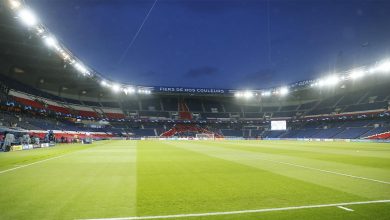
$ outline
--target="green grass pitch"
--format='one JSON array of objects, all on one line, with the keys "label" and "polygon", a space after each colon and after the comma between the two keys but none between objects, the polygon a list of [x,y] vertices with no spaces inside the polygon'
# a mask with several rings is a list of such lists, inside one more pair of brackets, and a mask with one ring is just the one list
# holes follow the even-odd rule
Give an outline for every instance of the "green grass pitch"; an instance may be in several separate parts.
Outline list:
[{"label": "green grass pitch", "polygon": [[[155,219],[233,220],[268,219],[390,219],[390,201],[374,202],[380,200],[390,200],[390,145],[375,143],[319,142],[281,141],[103,141],[88,145],[64,145],[51,148],[5,153],[0,153],[0,219],[92,219],[96,218]],[[353,204],[362,201],[366,204]],[[258,210],[253,212],[247,210]]]}]

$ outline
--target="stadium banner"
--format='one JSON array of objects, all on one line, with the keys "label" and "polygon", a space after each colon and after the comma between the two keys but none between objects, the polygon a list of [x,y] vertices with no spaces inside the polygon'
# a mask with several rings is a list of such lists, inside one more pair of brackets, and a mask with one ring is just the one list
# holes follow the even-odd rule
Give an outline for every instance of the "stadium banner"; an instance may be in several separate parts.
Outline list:
[{"label": "stadium banner", "polygon": [[224,89],[204,88],[199,88],[179,87],[169,87],[161,86],[157,86],[153,88],[153,92],[158,93],[180,93],[199,94],[220,94],[218,95],[224,94],[228,94],[230,90]]},{"label": "stadium banner", "polygon": [[49,147],[49,144],[47,143],[43,143],[40,145],[42,149],[43,148]]},{"label": "stadium banner", "polygon": [[31,144],[23,144],[22,147],[23,150],[28,150],[33,149],[33,145]]}]

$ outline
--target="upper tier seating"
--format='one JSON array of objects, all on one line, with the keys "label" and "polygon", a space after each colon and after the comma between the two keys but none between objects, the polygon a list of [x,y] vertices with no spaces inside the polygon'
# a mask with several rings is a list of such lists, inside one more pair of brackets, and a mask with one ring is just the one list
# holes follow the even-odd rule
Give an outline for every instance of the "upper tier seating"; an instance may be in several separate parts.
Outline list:
[{"label": "upper tier seating", "polygon": [[241,112],[241,106],[239,104],[235,103],[234,103],[233,99],[231,102],[224,102],[223,104],[225,108],[225,111],[228,112]]},{"label": "upper tier seating", "polygon": [[322,109],[327,108],[334,107],[337,103],[342,97],[344,95],[337,95],[335,96],[329,97],[324,99],[317,105],[316,109]]},{"label": "upper tier seating", "polygon": [[141,102],[142,106],[142,110],[149,111],[161,111],[161,106],[160,99],[156,98],[149,98],[145,99],[142,99]]},{"label": "upper tier seating", "polygon": [[162,100],[163,106],[165,111],[178,111],[178,98],[162,98]]},{"label": "upper tier seating", "polygon": [[292,111],[290,112],[274,112],[272,116],[272,118],[284,118],[296,116],[296,113],[298,112]]},{"label": "upper tier seating", "polygon": [[219,112],[223,112],[223,108],[220,102],[213,100],[206,100],[203,102],[205,109],[205,111],[208,112],[215,112],[213,113]]},{"label": "upper tier seating", "polygon": [[187,99],[186,102],[188,107],[190,111],[195,112],[203,112],[202,104],[201,100],[197,99],[190,98],[192,99]]},{"label": "upper tier seating", "polygon": [[259,119],[264,117],[264,113],[256,113],[250,112],[246,112],[242,114],[242,118],[246,118]]},{"label": "upper tier seating", "polygon": [[256,113],[260,112],[260,106],[243,106],[244,112],[247,113],[252,112],[250,113],[256,112],[258,112]]},{"label": "upper tier seating", "polygon": [[91,101],[82,101],[84,105],[97,107],[101,107],[100,103]]},{"label": "upper tier seating", "polygon": [[139,115],[141,118],[144,117],[152,117],[165,118],[169,118],[170,116],[169,117],[169,112],[153,111],[141,111],[140,110]]},{"label": "upper tier seating", "polygon": [[279,107],[280,106],[263,106],[262,108],[262,112],[274,112],[278,111]]},{"label": "upper tier seating", "polygon": [[348,106],[342,111],[345,112],[351,112],[366,111],[379,110],[383,110],[388,108],[388,103],[387,101],[383,101],[381,102],[368,103],[353,105]]},{"label": "upper tier seating", "polygon": [[103,107],[116,108],[120,108],[120,106],[118,102],[101,102],[101,103]]},{"label": "upper tier seating", "polygon": [[202,113],[201,115],[203,119],[209,119],[224,118],[230,118],[230,114],[228,113]]},{"label": "upper tier seating", "polygon": [[318,102],[316,101],[312,102],[305,103],[301,105],[300,105],[298,110],[307,110],[311,109],[316,106]]},{"label": "upper tier seating", "polygon": [[338,106],[344,106],[353,104],[357,104],[360,100],[367,92],[365,91],[356,91],[358,92],[349,93],[345,94],[339,101],[337,105]]},{"label": "upper tier seating", "polygon": [[139,104],[137,100],[125,100],[127,101],[123,101],[122,104],[124,109],[127,110],[131,110],[135,111],[140,110]]},{"label": "upper tier seating", "polygon": [[294,111],[299,107],[296,105],[289,105],[285,106],[282,106],[280,110],[281,111],[286,111],[284,112],[290,111]]}]

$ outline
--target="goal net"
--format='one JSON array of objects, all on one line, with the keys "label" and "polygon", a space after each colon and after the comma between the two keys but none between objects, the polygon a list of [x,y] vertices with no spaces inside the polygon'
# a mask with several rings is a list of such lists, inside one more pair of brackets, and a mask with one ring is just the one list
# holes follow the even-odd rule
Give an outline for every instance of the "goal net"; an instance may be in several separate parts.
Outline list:
[{"label": "goal net", "polygon": [[215,138],[214,134],[210,133],[199,133],[201,134],[196,134],[196,138],[198,138],[200,140],[214,140]]}]

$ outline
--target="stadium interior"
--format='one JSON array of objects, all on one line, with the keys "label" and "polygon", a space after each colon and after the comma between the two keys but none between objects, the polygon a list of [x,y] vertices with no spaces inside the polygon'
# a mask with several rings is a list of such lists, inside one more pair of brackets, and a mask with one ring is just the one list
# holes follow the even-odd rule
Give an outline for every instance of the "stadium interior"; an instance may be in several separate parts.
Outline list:
[{"label": "stadium interior", "polygon": [[[101,73],[87,65],[44,25],[22,0],[0,0],[0,219],[102,219],[106,220],[179,219],[225,220],[232,219],[389,219],[390,174],[389,170],[390,116],[390,57],[326,74],[321,77],[265,88],[199,88],[149,85],[134,85],[111,80],[109,73]],[[162,3],[155,0],[142,25],[157,2]],[[99,5],[105,1],[90,1]]]},{"label": "stadium interior", "polygon": [[[108,83],[98,74],[80,74],[80,69],[69,63],[67,53],[65,58],[58,55],[42,38],[46,38],[39,31],[44,31],[44,27],[36,33],[18,24],[19,20],[14,18],[12,10],[3,10],[0,14],[1,52],[0,68],[1,86],[1,126],[5,129],[40,135],[48,130],[55,130],[57,138],[73,132],[83,134],[89,132],[98,138],[107,137],[123,137],[138,138],[142,137],[177,136],[195,137],[197,133],[212,133],[219,137],[264,138],[308,138],[361,139],[366,138],[385,139],[389,138],[389,123],[390,79],[389,74],[367,74],[362,81],[359,76],[364,74],[363,70],[345,70],[349,80],[343,80],[332,85],[316,86],[313,80],[290,84],[285,94],[278,94],[274,91],[267,94],[262,90],[245,91],[229,90],[225,93],[203,93],[158,91],[153,87],[136,87],[124,93],[116,85],[111,88],[103,85]],[[288,128],[284,131],[272,131],[269,123],[273,120],[288,120]],[[62,54],[66,49],[60,49]]]},{"label": "stadium interior", "polygon": [[[292,85],[288,94],[281,96],[272,95],[268,96],[254,93],[253,97],[239,97],[238,93],[213,94],[169,92],[159,92],[123,94],[100,85],[97,76],[85,76],[46,46],[40,38],[19,25],[9,11],[2,11],[0,20],[1,46],[0,56],[1,90],[1,126],[6,129],[37,134],[44,133],[48,130],[55,130],[58,138],[73,132],[80,133],[91,132],[96,138],[121,137],[138,138],[142,137],[177,136],[195,137],[196,133],[213,133],[219,137],[264,138],[309,138],[360,139],[365,138],[386,139],[390,137],[389,128],[390,75],[386,74],[371,75],[363,80],[347,80],[333,86],[317,88],[307,83],[300,87],[301,82]],[[270,120],[288,120],[288,129],[284,131],[271,131]]]}]

